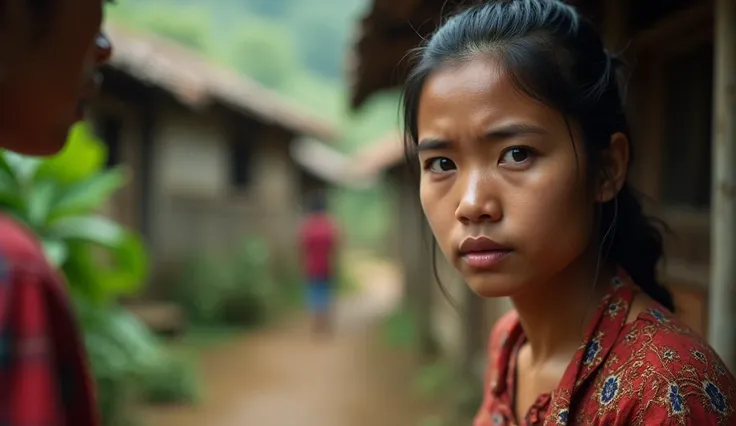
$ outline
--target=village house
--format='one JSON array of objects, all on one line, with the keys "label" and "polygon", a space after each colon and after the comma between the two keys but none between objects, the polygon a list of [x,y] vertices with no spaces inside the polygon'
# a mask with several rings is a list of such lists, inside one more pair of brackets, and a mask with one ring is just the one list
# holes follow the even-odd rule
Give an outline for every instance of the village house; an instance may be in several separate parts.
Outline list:
[{"label": "village house", "polygon": [[[126,164],[132,171],[131,183],[116,195],[108,207],[108,213],[124,224],[142,233],[152,256],[153,283],[164,281],[170,270],[192,255],[229,250],[249,236],[259,236],[267,242],[276,259],[275,272],[283,271],[284,262],[293,261],[293,240],[305,194],[325,184],[324,179],[309,173],[292,160],[291,146],[294,141],[306,138],[327,142],[335,140],[337,131],[330,125],[305,113],[282,97],[242,75],[213,64],[198,54],[165,39],[108,23],[106,30],[115,46],[111,62],[104,70],[105,79],[99,97],[92,106],[91,121],[109,147],[109,165]],[[155,296],[157,285],[150,285],[148,294]]]},{"label": "village house", "polygon": [[[734,323],[736,240],[736,190],[736,101],[733,96],[736,76],[736,3],[728,0],[711,1],[679,0],[659,3],[616,0],[570,0],[602,27],[610,51],[621,52],[632,67],[627,106],[631,117],[637,157],[632,174],[635,185],[645,194],[647,211],[667,221],[673,232],[666,240],[667,261],[662,264],[662,278],[675,295],[680,314],[689,325],[707,337],[733,369],[736,362]],[[373,0],[372,6],[360,23],[359,35],[352,58],[352,106],[357,109],[375,92],[399,86],[408,66],[405,56],[436,28],[442,14],[450,12],[457,2],[442,0]],[[397,137],[377,142],[384,145],[373,149],[384,154],[378,157],[358,156],[369,174],[381,172],[396,176],[404,161]],[[432,285],[424,265],[420,267],[405,259],[406,280],[419,282],[418,287]],[[401,200],[415,200],[415,181],[404,177],[395,180]],[[493,321],[509,306],[502,303],[486,308],[485,321]],[[411,238],[414,253],[427,253],[419,239]],[[397,221],[408,211],[409,207],[397,204]],[[475,329],[487,329],[487,323],[479,327],[476,320]],[[455,334],[462,335],[459,323]],[[481,346],[469,344],[474,351]]]}]

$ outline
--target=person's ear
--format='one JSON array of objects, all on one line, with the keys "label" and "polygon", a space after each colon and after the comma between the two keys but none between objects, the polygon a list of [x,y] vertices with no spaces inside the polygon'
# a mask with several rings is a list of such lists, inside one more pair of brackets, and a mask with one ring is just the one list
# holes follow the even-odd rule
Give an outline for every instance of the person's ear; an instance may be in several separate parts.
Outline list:
[{"label": "person's ear", "polygon": [[602,161],[602,173],[596,194],[596,201],[604,203],[614,199],[625,183],[628,170],[630,156],[628,136],[620,132],[612,134],[610,139],[609,148],[604,151]]}]

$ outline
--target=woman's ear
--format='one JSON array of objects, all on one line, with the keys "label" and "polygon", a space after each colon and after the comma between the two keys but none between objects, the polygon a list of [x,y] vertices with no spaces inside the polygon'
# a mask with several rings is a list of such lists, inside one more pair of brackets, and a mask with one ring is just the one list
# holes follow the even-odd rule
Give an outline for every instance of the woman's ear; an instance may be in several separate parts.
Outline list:
[{"label": "woman's ear", "polygon": [[601,179],[596,195],[596,201],[601,202],[607,202],[613,200],[624,184],[627,176],[630,155],[629,148],[629,141],[627,136],[620,132],[612,134],[610,141],[609,148],[604,151],[602,165],[603,167]]}]

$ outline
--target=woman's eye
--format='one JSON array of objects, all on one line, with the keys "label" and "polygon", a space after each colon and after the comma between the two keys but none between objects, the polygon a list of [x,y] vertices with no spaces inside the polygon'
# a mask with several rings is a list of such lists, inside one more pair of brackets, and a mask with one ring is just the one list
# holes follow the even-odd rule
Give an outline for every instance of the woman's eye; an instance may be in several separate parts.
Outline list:
[{"label": "woman's eye", "polygon": [[441,157],[431,159],[426,162],[426,169],[431,172],[440,174],[457,169],[455,165],[450,159]]},{"label": "woman's eye", "polygon": [[523,163],[529,159],[532,155],[531,149],[524,147],[513,147],[504,152],[502,158],[501,163],[511,164],[512,165],[516,164]]}]

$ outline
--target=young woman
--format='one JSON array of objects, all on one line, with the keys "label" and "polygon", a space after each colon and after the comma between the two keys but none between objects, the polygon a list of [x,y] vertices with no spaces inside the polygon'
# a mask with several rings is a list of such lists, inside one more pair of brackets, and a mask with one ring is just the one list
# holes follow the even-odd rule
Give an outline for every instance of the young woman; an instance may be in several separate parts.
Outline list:
[{"label": "young woman", "polygon": [[[15,426],[45,425],[52,426],[91,426],[99,424],[94,393],[80,334],[70,309],[62,279],[48,264],[36,239],[23,227],[7,216],[0,214],[0,423]],[[93,96],[99,80],[95,75],[96,69],[110,57],[110,43],[100,32],[104,0],[5,0],[0,3],[0,147],[31,155],[45,155],[58,152],[64,145],[69,127],[81,118],[85,102]]]},{"label": "young woman", "polygon": [[660,231],[645,217],[626,176],[631,158],[631,141],[616,75],[618,60],[606,51],[594,26],[570,6],[555,0],[486,1],[454,16],[419,50],[418,62],[405,86],[404,109],[409,149],[421,164],[420,199],[439,247],[476,293],[483,297],[511,296],[515,309],[495,325],[490,341],[487,389],[474,425],[735,425],[736,380],[711,348],[673,315],[673,297],[656,279],[656,268],[663,251]]}]

